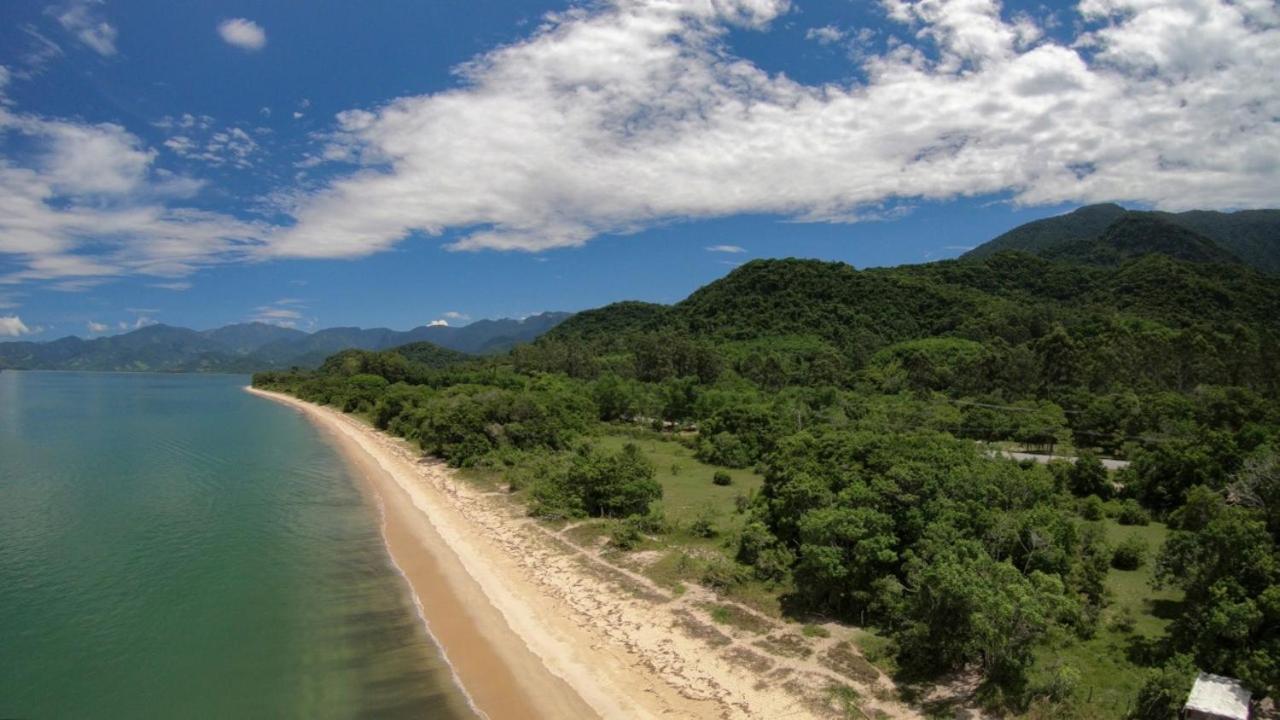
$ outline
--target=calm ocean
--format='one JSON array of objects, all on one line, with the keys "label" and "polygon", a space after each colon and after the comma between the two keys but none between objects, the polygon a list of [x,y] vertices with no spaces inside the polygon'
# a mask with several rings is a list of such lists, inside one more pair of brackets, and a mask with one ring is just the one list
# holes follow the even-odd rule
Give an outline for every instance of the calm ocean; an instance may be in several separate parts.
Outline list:
[{"label": "calm ocean", "polygon": [[437,649],[419,622],[407,586],[386,558],[376,513],[317,430],[293,410],[243,392],[247,376],[16,372],[0,371],[0,717],[39,718],[305,718],[392,717],[457,718],[471,715]]}]

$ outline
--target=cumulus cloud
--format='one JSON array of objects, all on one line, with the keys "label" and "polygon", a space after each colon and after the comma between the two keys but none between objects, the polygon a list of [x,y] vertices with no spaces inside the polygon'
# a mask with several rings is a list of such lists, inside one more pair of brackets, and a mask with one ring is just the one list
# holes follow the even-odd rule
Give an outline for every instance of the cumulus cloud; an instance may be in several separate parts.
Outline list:
[{"label": "cumulus cloud", "polygon": [[87,329],[92,334],[102,334],[107,332],[111,329],[110,325],[96,322],[91,320],[87,322]]},{"label": "cumulus cloud", "polygon": [[219,34],[225,42],[232,45],[248,51],[257,51],[264,47],[267,41],[266,32],[261,26],[250,20],[242,18],[233,18],[222,21],[217,28]]},{"label": "cumulus cloud", "polygon": [[[0,85],[0,136],[22,136],[29,150],[19,161],[0,153],[0,254],[14,270],[0,276],[0,284],[51,281],[50,289],[78,292],[123,275],[146,275],[164,278],[178,278],[205,266],[247,258],[266,230],[259,224],[241,221],[225,215],[171,204],[173,200],[193,196],[202,183],[155,167],[157,152],[121,126],[110,123],[89,124],[12,111]],[[193,126],[203,121],[192,118],[178,121]]]},{"label": "cumulus cloud", "polygon": [[628,233],[662,222],[750,213],[776,214],[799,221],[853,221],[881,214],[899,203],[1007,193],[1018,205],[1122,200],[1165,208],[1266,206],[1280,196],[1280,91],[1273,78],[1280,65],[1280,24],[1274,4],[1200,0],[1086,0],[1079,6],[1076,37],[1054,40],[1026,16],[1007,17],[996,0],[883,0],[900,41],[856,54],[862,81],[806,86],[733,55],[726,30],[734,25],[760,29],[789,8],[783,0],[616,0],[551,16],[532,37],[494,50],[458,68],[460,88],[339,114],[337,127],[359,168],[314,191],[298,194],[290,211],[296,222],[270,239],[270,252],[289,257],[353,257],[383,250],[412,235],[461,231],[452,249],[540,250],[582,244],[603,233]]},{"label": "cumulus cloud", "polygon": [[429,322],[427,326],[430,327],[449,327],[449,322],[445,319],[436,319]]},{"label": "cumulus cloud", "polygon": [[100,16],[101,3],[93,0],[79,0],[67,6],[56,14],[57,22],[82,43],[100,55],[108,57],[116,54],[117,29]]},{"label": "cumulus cloud", "polygon": [[745,253],[746,249],[741,246],[721,244],[706,247],[706,250],[710,252],[723,253]]},{"label": "cumulus cloud", "polygon": [[846,33],[834,25],[828,25],[826,26],[811,28],[806,31],[806,39],[815,41],[822,45],[826,45],[839,42],[845,38]]},{"label": "cumulus cloud", "polygon": [[17,316],[0,316],[0,336],[15,337],[38,332],[38,328],[34,330],[30,328]]}]

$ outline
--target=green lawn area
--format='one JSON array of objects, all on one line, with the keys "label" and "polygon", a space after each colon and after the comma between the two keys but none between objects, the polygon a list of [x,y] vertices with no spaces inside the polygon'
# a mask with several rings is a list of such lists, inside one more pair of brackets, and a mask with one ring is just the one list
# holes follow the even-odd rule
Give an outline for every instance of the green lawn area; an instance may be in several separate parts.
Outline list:
[{"label": "green lawn area", "polygon": [[[598,436],[594,441],[601,449],[615,451],[630,443],[635,443],[656,467],[655,479],[663,486],[663,499],[658,503],[675,527],[674,531],[658,537],[655,543],[647,543],[644,549],[658,550],[662,555],[642,571],[661,586],[677,589],[685,582],[708,583],[708,568],[738,568],[732,562],[733,548],[728,544],[745,523],[746,515],[736,511],[737,498],[750,496],[760,489],[763,477],[749,469],[731,469],[709,465],[698,460],[691,449],[674,440],[619,431]],[[726,596],[771,615],[779,616],[778,590],[753,579],[741,578],[726,589]],[[709,512],[717,532],[712,538],[699,537],[690,530],[691,523]],[[733,480],[728,487],[713,484],[713,475],[719,471],[727,472]]]},{"label": "green lawn area", "polygon": [[[663,488],[662,506],[670,520],[686,525],[708,508],[713,511],[723,534],[733,532],[741,526],[744,517],[735,512],[735,496],[757,492],[764,479],[750,469],[728,469],[705,464],[694,457],[694,451],[675,441],[652,438],[637,439],[620,434],[605,434],[594,441],[601,449],[616,451],[628,443],[635,443],[656,466],[656,478]],[[717,486],[711,481],[716,471],[728,472],[734,482],[728,486]]]},{"label": "green lawn area", "polygon": [[[1111,519],[1103,521],[1108,543],[1114,546],[1131,536],[1139,536],[1148,542],[1148,559],[1142,568],[1132,571],[1109,570],[1107,582],[1111,602],[1104,611],[1095,637],[1085,640],[1069,638],[1055,649],[1043,648],[1037,653],[1037,666],[1040,674],[1047,674],[1060,665],[1068,665],[1080,673],[1079,699],[1089,705],[1100,717],[1120,719],[1125,716],[1142,682],[1146,669],[1140,662],[1140,654],[1132,652],[1146,642],[1162,636],[1180,600],[1180,592],[1167,588],[1157,591],[1149,585],[1154,575],[1154,559],[1168,534],[1168,529],[1162,524],[1154,522],[1147,526],[1123,526]],[[1132,631],[1116,628],[1116,619],[1125,616],[1133,618]]]}]

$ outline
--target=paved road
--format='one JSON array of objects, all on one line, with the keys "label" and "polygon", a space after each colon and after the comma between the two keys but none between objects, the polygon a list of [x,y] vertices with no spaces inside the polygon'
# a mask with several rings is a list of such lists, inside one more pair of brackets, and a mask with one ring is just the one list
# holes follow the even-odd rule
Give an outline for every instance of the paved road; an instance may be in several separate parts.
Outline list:
[{"label": "paved road", "polygon": [[[1054,461],[1063,461],[1074,463],[1077,458],[1072,456],[1065,456],[1018,452],[1005,450],[1000,452],[1004,456],[1018,461],[1031,460],[1044,464]],[[1101,460],[1104,467],[1110,470],[1117,470],[1129,466],[1131,461],[1108,459]]]}]

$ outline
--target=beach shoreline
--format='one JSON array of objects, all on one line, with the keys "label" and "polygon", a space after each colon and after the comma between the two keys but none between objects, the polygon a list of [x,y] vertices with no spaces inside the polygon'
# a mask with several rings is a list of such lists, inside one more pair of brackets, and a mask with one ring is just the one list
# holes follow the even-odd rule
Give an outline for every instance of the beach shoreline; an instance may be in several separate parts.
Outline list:
[{"label": "beach shoreline", "polygon": [[[727,628],[700,624],[691,611],[716,599],[697,587],[677,598],[625,569],[599,562],[524,516],[506,499],[456,480],[451,469],[351,416],[283,394],[247,388],[251,393],[295,408],[323,431],[375,498],[382,511],[383,535],[391,560],[407,581],[428,630],[441,649],[464,693],[478,713],[489,718],[796,718],[833,716],[823,699],[824,687],[855,683],[813,663],[761,654],[757,638],[738,638]],[[915,713],[894,702],[876,702],[884,717],[916,717]],[[875,680],[858,687],[869,695],[881,681]]]}]

